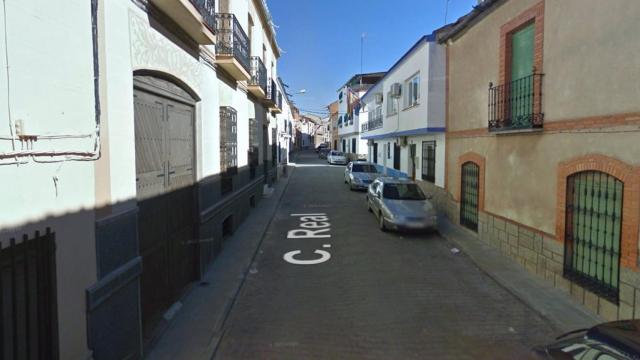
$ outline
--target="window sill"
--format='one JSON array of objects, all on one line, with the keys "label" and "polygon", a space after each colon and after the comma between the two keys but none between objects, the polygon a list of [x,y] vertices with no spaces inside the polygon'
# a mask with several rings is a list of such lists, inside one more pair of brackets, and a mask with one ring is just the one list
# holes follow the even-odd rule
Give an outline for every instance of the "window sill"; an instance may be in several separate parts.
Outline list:
[{"label": "window sill", "polygon": [[416,108],[421,104],[419,103],[412,105],[408,107],[403,108],[402,112],[403,111],[406,111]]}]

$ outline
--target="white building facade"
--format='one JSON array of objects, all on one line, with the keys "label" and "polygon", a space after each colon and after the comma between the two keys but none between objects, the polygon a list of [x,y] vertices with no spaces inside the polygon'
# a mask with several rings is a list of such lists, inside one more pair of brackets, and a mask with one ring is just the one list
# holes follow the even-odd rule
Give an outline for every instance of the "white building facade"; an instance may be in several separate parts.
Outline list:
[{"label": "white building facade", "polygon": [[411,178],[428,182],[444,188],[445,139],[445,49],[437,43],[433,35],[423,37],[389,69],[385,76],[362,97],[365,107],[360,117],[362,139],[367,142],[368,160],[403,173]]},{"label": "white building facade", "polygon": [[344,84],[338,91],[338,120],[337,124],[338,128],[338,150],[348,154],[351,159],[366,157],[367,151],[367,141],[361,138],[360,125],[361,121],[360,117],[361,103],[361,97],[376,83],[383,77],[384,73],[356,74]]},{"label": "white building facade", "polygon": [[[21,325],[28,320],[48,324],[47,328],[21,329],[5,326],[5,339],[21,333],[17,348],[4,349],[22,359],[28,343],[33,353],[44,352],[48,358],[77,359],[107,359],[140,358],[167,325],[166,313],[221,252],[223,244],[261,198],[264,187],[277,179],[278,114],[283,113],[282,88],[278,83],[277,62],[280,55],[269,11],[264,0],[70,0],[62,2],[30,2],[7,0],[0,10],[0,42],[2,77],[11,80],[0,82],[0,121],[7,121],[0,128],[0,175],[5,186],[0,191],[4,205],[0,211],[0,252],[28,254],[15,259],[20,269],[29,268],[26,283],[34,287],[27,302],[33,309],[15,314]],[[0,282],[3,294],[23,293],[26,285]],[[2,312],[26,307],[4,302]]]}]

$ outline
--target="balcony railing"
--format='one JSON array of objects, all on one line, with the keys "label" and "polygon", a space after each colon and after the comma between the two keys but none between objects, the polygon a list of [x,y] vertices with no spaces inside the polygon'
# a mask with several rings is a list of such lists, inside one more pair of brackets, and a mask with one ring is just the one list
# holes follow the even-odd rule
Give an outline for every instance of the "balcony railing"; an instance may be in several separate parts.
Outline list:
[{"label": "balcony railing", "polygon": [[251,78],[249,81],[249,85],[253,85],[260,86],[266,94],[267,90],[267,73],[266,68],[262,61],[260,57],[255,56],[251,58]]},{"label": "balcony railing", "polygon": [[281,92],[279,91],[277,91],[277,93],[276,104],[278,109],[282,109],[283,97]]},{"label": "balcony railing", "polygon": [[383,125],[383,118],[381,113],[376,115],[366,122],[362,124],[361,125],[361,132],[373,131],[373,130],[381,128]]},{"label": "balcony railing", "polygon": [[276,104],[277,104],[277,94],[278,92],[275,81],[272,78],[267,84],[267,88],[266,95],[265,99],[271,103]]},{"label": "balcony railing", "polygon": [[190,0],[191,2],[196,8],[203,18],[205,24],[212,32],[216,33],[216,25],[215,4],[215,0]]},{"label": "balcony railing", "polygon": [[533,74],[495,87],[491,82],[489,86],[488,123],[489,131],[495,132],[513,130],[535,129],[543,127],[544,114],[541,111],[541,98],[542,80],[543,74],[537,74]]},{"label": "balcony railing", "polygon": [[249,48],[249,40],[234,14],[220,13],[216,15],[216,32],[218,36],[218,42],[216,45],[216,55],[233,56],[244,68],[248,72],[250,71]]}]

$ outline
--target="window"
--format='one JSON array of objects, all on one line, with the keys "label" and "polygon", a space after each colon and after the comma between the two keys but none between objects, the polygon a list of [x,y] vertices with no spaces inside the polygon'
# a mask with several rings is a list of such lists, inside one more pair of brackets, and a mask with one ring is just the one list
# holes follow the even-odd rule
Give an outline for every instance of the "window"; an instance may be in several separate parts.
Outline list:
[{"label": "window", "polygon": [[224,195],[233,191],[233,181],[232,176],[237,173],[237,111],[231,107],[224,106],[220,108],[220,125],[221,129],[220,134],[220,161],[221,183],[221,194]]},{"label": "window", "polygon": [[564,276],[576,282],[595,293],[617,303],[618,297],[622,222],[623,182],[610,175],[597,171],[585,171],[571,175],[567,180],[566,196],[565,251]]},{"label": "window", "polygon": [[237,113],[235,109],[231,107],[224,106],[220,108],[220,124],[221,128],[220,137],[221,172],[225,172],[232,174],[237,168]]},{"label": "window", "polygon": [[391,92],[388,92],[387,95],[386,100],[387,106],[386,111],[386,115],[389,116],[396,114],[397,114],[397,104],[396,99],[391,96]]},{"label": "window", "polygon": [[425,200],[426,198],[424,194],[416,183],[408,183],[406,184],[402,183],[394,184],[390,184],[385,184],[383,190],[383,196],[385,199],[398,200]]},{"label": "window", "polygon": [[407,91],[404,91],[404,103],[405,109],[419,104],[420,94],[420,74],[418,73],[411,78],[405,81],[404,88]]},{"label": "window", "polygon": [[256,168],[259,162],[259,153],[258,130],[257,123],[256,119],[249,119],[249,140],[248,161],[250,173],[250,178],[254,179],[256,175]]},{"label": "window", "polygon": [[428,181],[434,183],[435,181],[435,155],[436,141],[423,141],[422,144],[422,177],[421,175],[422,180]]},{"label": "window", "polygon": [[386,146],[386,151],[387,159],[390,159],[390,155],[391,151],[390,143],[387,143]]},{"label": "window", "polygon": [[356,153],[356,139],[354,138],[352,138],[351,143],[351,147],[352,153]]}]

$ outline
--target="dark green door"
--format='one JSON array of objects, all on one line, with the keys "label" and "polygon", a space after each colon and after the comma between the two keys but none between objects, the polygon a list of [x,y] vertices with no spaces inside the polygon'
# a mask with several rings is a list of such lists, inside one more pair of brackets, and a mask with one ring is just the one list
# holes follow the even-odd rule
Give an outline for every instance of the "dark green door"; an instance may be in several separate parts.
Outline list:
[{"label": "dark green door", "polygon": [[476,232],[478,228],[479,188],[479,166],[472,162],[468,162],[462,165],[461,190],[460,217],[460,224]]},{"label": "dark green door", "polygon": [[529,127],[531,120],[530,115],[532,112],[533,96],[533,79],[534,39],[535,29],[534,24],[530,24],[512,35],[511,72],[510,106],[512,127]]},{"label": "dark green door", "polygon": [[614,177],[602,172],[592,171],[587,171],[572,175],[567,180],[565,234],[565,257],[564,270],[565,276],[581,284],[594,292],[615,302],[618,298],[621,231],[622,219],[622,205],[623,183]]}]

